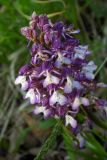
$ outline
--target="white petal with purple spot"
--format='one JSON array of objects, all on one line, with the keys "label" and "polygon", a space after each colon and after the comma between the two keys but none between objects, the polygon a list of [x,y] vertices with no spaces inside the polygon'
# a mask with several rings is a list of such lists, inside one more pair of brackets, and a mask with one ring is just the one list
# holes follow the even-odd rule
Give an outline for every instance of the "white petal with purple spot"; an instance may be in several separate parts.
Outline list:
[{"label": "white petal with purple spot", "polygon": [[35,92],[33,88],[31,88],[31,90],[30,88],[26,94],[25,99],[29,98],[30,99],[30,103],[33,104],[35,104],[37,100],[37,98]]},{"label": "white petal with purple spot", "polygon": [[75,51],[74,58],[74,59],[78,58],[81,59],[85,59],[85,56],[89,54],[89,52],[87,52],[88,46],[84,46],[80,45],[79,46],[74,48],[74,53]]},{"label": "white petal with purple spot", "polygon": [[97,69],[97,66],[93,63],[95,62],[91,61],[81,69],[83,70],[83,74],[84,72],[86,76],[88,79],[94,79],[94,77],[95,77],[93,72]]},{"label": "white petal with purple spot", "polygon": [[43,106],[36,106],[35,110],[34,108],[34,113],[37,114],[43,113],[45,118],[48,117],[49,113],[50,113],[49,109],[47,109]]},{"label": "white petal with purple spot", "polygon": [[43,83],[43,86],[46,87],[50,84],[54,83],[52,84],[58,84],[60,80],[58,80],[60,79],[52,75],[47,71],[47,76]]},{"label": "white petal with purple spot", "polygon": [[81,84],[80,83],[80,82],[73,80],[72,77],[67,76],[67,81],[64,88],[64,92],[67,93],[71,93],[73,89],[74,88],[80,89],[79,90],[83,88]]},{"label": "white petal with purple spot", "polygon": [[88,72],[84,75],[86,75],[86,78],[90,79],[90,80],[95,78],[95,76],[92,72]]},{"label": "white petal with purple spot", "polygon": [[73,86],[72,81],[73,81],[68,75],[67,80],[67,81],[64,88],[64,92],[67,93],[71,93],[72,91]]},{"label": "white petal with purple spot", "polygon": [[74,30],[70,31],[70,34],[78,34],[80,31],[80,29],[76,29],[78,30]]},{"label": "white petal with purple spot", "polygon": [[81,104],[80,99],[79,97],[76,97],[72,105],[72,108],[73,110],[77,110]]},{"label": "white petal with purple spot", "polygon": [[58,55],[58,57],[55,63],[55,66],[59,68],[59,66],[60,68],[62,64],[71,64],[71,60],[69,58],[65,57],[59,52],[57,53]]},{"label": "white petal with purple spot", "polygon": [[53,104],[58,103],[62,106],[67,103],[67,98],[63,95],[58,92],[59,91],[54,91],[52,95],[49,100],[50,105],[55,105]]},{"label": "white petal with purple spot", "polygon": [[72,117],[73,116],[67,115],[65,117],[65,124],[66,126],[71,125],[72,128],[76,128],[77,126],[77,121]]},{"label": "white petal with purple spot", "polygon": [[28,83],[26,79],[26,76],[21,76],[21,75],[17,77],[15,81],[15,83],[16,85],[21,84],[21,89],[25,91],[26,90],[28,89]]},{"label": "white petal with purple spot", "polygon": [[90,71],[88,72],[92,72],[96,70],[97,68],[97,67],[94,63],[93,61],[90,61],[87,65],[83,67],[83,70],[87,72]]},{"label": "white petal with purple spot", "polygon": [[83,88],[83,86],[81,85],[79,81],[77,81],[73,80],[73,88],[77,88],[79,90]]}]

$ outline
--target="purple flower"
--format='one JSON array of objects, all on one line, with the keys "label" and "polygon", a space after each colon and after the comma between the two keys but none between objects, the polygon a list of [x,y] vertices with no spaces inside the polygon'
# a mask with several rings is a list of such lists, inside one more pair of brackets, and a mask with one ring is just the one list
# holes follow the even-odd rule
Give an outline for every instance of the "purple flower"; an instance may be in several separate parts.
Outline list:
[{"label": "purple flower", "polygon": [[16,85],[21,84],[21,89],[26,92],[25,99],[29,99],[31,104],[35,105],[34,113],[36,114],[43,113],[44,118],[48,118],[52,117],[57,118],[64,118],[66,126],[70,125],[74,130],[78,124],[76,118],[77,115],[80,110],[81,105],[86,108],[93,104],[98,108],[97,106],[105,106],[106,104],[104,100],[96,99],[92,98],[91,91],[95,90],[96,87],[107,87],[104,83],[96,83],[94,79],[95,77],[94,73],[97,67],[93,61],[89,61],[88,58],[91,53],[88,49],[88,45],[81,45],[79,40],[74,37],[77,33],[81,32],[79,30],[75,30],[73,25],[67,26],[62,22],[58,22],[54,24],[48,19],[46,15],[41,15],[39,16],[35,13],[33,13],[30,20],[29,26],[21,29],[21,33],[32,43],[30,49],[31,55],[30,53],[31,58],[29,64],[23,65],[19,71],[19,76],[16,78],[15,83]]},{"label": "purple flower", "polygon": [[26,90],[28,89],[28,83],[26,79],[26,76],[22,76],[20,75],[16,78],[15,83],[16,85],[21,84],[21,89],[25,91]]},{"label": "purple flower", "polygon": [[32,40],[35,41],[37,36],[36,31],[33,29],[29,27],[23,27],[21,30],[22,35],[24,35],[28,40]]},{"label": "purple flower", "polygon": [[38,28],[40,28],[42,31],[44,26],[45,25],[49,23],[47,16],[48,15],[40,15],[39,18],[39,20],[37,24]]},{"label": "purple flower", "polygon": [[24,73],[29,74],[29,71],[30,73],[33,67],[33,66],[29,64],[25,64],[27,65],[22,66],[19,71],[20,76],[21,75],[22,75],[26,74]]}]

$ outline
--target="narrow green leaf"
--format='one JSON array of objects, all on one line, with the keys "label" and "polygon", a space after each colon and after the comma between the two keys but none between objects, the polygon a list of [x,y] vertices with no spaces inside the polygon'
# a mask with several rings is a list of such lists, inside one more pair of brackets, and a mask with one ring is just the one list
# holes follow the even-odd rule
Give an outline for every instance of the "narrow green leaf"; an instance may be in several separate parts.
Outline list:
[{"label": "narrow green leaf", "polygon": [[50,148],[54,145],[55,142],[57,137],[61,132],[61,121],[58,121],[53,130],[50,136],[46,141],[42,147],[40,151],[36,157],[35,156],[34,160],[43,160],[43,156],[44,158]]},{"label": "narrow green leaf", "polygon": [[63,14],[65,11],[61,11],[53,13],[47,15],[48,17],[49,18],[59,15]]},{"label": "narrow green leaf", "polygon": [[71,148],[73,148],[73,139],[69,133],[68,133],[67,129],[63,127],[63,133],[62,133],[65,145],[68,155],[70,160],[76,160],[77,158],[76,154],[71,151]]},{"label": "narrow green leaf", "polygon": [[103,67],[107,61],[107,56],[105,59],[99,67],[95,73],[95,76],[98,74]]},{"label": "narrow green leaf", "polygon": [[[84,160],[91,160],[89,159],[95,160],[99,160],[99,157],[97,157],[97,154],[95,158],[94,156],[89,154],[86,150],[82,150],[78,148],[75,149],[73,146],[73,143],[74,139],[77,139],[73,136],[75,135],[70,134],[68,130],[64,127],[63,128],[63,135],[64,141],[67,151],[67,152],[69,156],[70,160],[77,160],[77,158],[84,158]],[[78,141],[77,142],[78,144]]]},{"label": "narrow green leaf", "polygon": [[88,148],[98,155],[102,157],[107,157],[107,154],[103,147],[101,145],[95,138],[92,134],[88,133],[84,134],[84,136],[87,141],[87,143],[86,143]]},{"label": "narrow green leaf", "polygon": [[66,5],[64,1],[62,0],[50,0],[52,1],[48,0],[32,0],[33,2],[41,4],[46,4],[47,2],[47,4],[55,2],[60,2],[65,8]]},{"label": "narrow green leaf", "polygon": [[52,119],[50,119],[46,121],[43,121],[45,120],[40,121],[39,128],[45,129],[49,129],[47,128],[54,126],[56,123],[56,121],[53,117]]}]

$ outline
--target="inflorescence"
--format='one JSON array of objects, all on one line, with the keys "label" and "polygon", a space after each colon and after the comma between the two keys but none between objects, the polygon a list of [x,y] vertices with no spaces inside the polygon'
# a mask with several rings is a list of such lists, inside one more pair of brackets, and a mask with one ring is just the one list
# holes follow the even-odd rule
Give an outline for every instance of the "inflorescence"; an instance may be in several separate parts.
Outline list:
[{"label": "inflorescence", "polygon": [[15,84],[21,84],[21,89],[26,92],[25,99],[29,98],[31,104],[35,105],[34,113],[36,114],[43,113],[45,119],[54,117],[64,119],[66,127],[68,124],[73,128],[77,128],[77,122],[76,117],[79,112],[81,106],[85,108],[87,107],[91,107],[92,104],[96,106],[102,106],[106,105],[106,102],[95,97],[90,94],[98,87],[107,87],[102,83],[96,83],[95,76],[94,72],[97,68],[93,61],[89,61],[88,58],[91,53],[88,49],[88,45],[81,45],[79,40],[73,36],[79,33],[79,30],[75,30],[73,25],[66,26],[63,22],[57,22],[53,24],[50,19],[48,19],[47,15],[41,15],[39,16],[33,13],[30,20],[29,27],[25,27],[21,29],[21,33],[23,34],[30,43],[30,50],[31,58],[29,64],[23,65],[19,71],[19,74],[15,81]]}]

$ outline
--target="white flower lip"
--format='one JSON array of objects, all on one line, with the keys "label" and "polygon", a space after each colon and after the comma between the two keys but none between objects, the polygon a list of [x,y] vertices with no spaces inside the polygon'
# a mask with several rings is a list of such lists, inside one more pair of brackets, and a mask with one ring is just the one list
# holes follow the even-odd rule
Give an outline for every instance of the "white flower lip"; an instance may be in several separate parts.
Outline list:
[{"label": "white flower lip", "polygon": [[74,110],[78,110],[78,107],[82,104],[84,106],[89,106],[90,104],[89,99],[85,97],[75,97],[74,101],[72,105],[72,109]]},{"label": "white flower lip", "polygon": [[38,100],[39,102],[39,95],[35,93],[34,89],[32,87],[31,90],[30,88],[26,94],[25,99],[29,98],[30,99],[30,103],[33,104],[35,104]]},{"label": "white flower lip", "polygon": [[45,118],[48,117],[49,113],[50,115],[50,110],[45,108],[44,106],[36,106],[35,110],[34,108],[34,113],[38,115],[38,114],[43,113]]},{"label": "white flower lip", "polygon": [[60,80],[60,79],[52,75],[47,71],[46,74],[47,72],[47,76],[44,81],[43,84],[44,87],[47,87],[48,85],[53,83],[54,84],[58,84]]},{"label": "white flower lip", "polygon": [[81,105],[80,98],[79,97],[75,97],[75,99],[72,105],[72,108],[73,110],[77,110],[80,105]]},{"label": "white flower lip", "polygon": [[97,68],[97,66],[93,63],[95,62],[91,61],[84,67],[83,66],[83,70],[92,72],[96,70]]},{"label": "white flower lip", "polygon": [[71,60],[69,58],[65,57],[59,52],[58,53],[58,57],[55,63],[55,66],[59,68],[60,68],[62,64],[71,64]]},{"label": "white flower lip", "polygon": [[74,80],[70,79],[71,78],[67,76],[67,81],[64,88],[64,92],[67,93],[71,93],[73,88],[73,86],[72,81]]},{"label": "white flower lip", "polygon": [[77,88],[79,90],[83,88],[83,86],[81,85],[79,81],[77,81],[73,80],[73,88]]},{"label": "white flower lip", "polygon": [[93,72],[97,69],[97,67],[94,63],[93,61],[90,61],[87,65],[83,66],[82,71],[83,69],[83,73],[85,73],[86,77],[89,79],[94,79],[94,77],[95,77]]},{"label": "white flower lip", "polygon": [[72,109],[74,110],[78,110],[79,106],[82,104],[84,106],[89,106],[90,103],[88,98],[84,97],[75,97],[74,101],[72,105]]},{"label": "white flower lip", "polygon": [[49,100],[50,105],[52,106],[56,103],[58,103],[62,106],[67,103],[67,98],[63,95],[58,92],[59,91],[54,91],[52,95]]},{"label": "white flower lip", "polygon": [[88,51],[88,45],[83,46],[81,45],[77,46],[74,48],[75,56],[74,54],[74,59],[78,58],[83,60],[83,58],[84,60],[87,55],[90,55],[91,52]]},{"label": "white flower lip", "polygon": [[15,85],[21,84],[21,89],[24,91],[28,89],[28,83],[26,79],[26,76],[21,76],[21,75],[17,77],[15,81]]},{"label": "white flower lip", "polygon": [[78,30],[74,30],[70,31],[70,34],[78,34],[80,31],[80,29],[76,29]]},{"label": "white flower lip", "polygon": [[82,89],[82,85],[77,81],[73,80],[71,77],[67,76],[67,81],[64,88],[64,92],[67,93],[71,93],[73,89],[73,88]]},{"label": "white flower lip", "polygon": [[89,99],[85,97],[82,97],[81,99],[81,103],[85,106],[89,106],[90,102],[89,104]]},{"label": "white flower lip", "polygon": [[67,115],[65,117],[65,124],[66,126],[71,125],[72,128],[76,128],[77,126],[77,121],[72,117],[73,116]]}]

